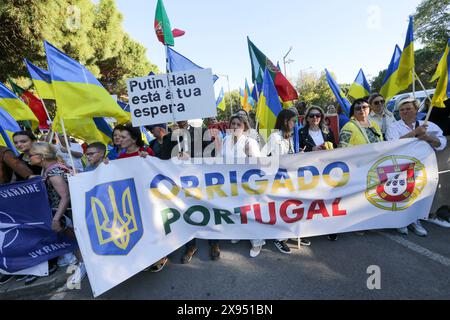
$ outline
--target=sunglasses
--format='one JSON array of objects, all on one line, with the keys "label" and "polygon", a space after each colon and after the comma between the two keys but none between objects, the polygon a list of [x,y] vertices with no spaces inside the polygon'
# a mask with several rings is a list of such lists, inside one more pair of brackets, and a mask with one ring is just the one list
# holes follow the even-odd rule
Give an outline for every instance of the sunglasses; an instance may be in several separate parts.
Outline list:
[{"label": "sunglasses", "polygon": [[373,105],[380,105],[385,103],[385,100],[380,100],[372,102],[375,104]]},{"label": "sunglasses", "polygon": [[311,118],[321,118],[321,114],[317,113],[312,113],[314,114],[309,114],[308,117]]},{"label": "sunglasses", "polygon": [[364,109],[365,110],[369,108],[369,106],[365,105],[361,106],[360,104],[359,106],[355,106],[354,109],[356,111],[360,111]]}]

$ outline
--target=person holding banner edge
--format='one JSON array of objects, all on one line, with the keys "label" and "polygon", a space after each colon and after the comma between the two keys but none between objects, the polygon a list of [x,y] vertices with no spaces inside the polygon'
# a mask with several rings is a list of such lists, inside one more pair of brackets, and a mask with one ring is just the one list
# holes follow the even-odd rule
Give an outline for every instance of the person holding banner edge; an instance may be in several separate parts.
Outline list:
[{"label": "person holding banner edge", "polygon": [[[443,131],[433,122],[417,121],[417,115],[419,108],[419,101],[412,96],[406,96],[398,101],[399,112],[401,120],[395,122],[388,127],[386,134],[387,140],[394,140],[408,138],[417,138],[427,142],[436,151],[442,151],[447,146],[447,140],[443,135]],[[408,235],[408,229],[410,229],[417,235],[423,237],[427,236],[428,233],[425,228],[421,225],[420,220],[418,220],[410,225],[396,230],[403,235]],[[428,221],[444,227],[450,227],[448,222],[437,217],[431,217]]]}]

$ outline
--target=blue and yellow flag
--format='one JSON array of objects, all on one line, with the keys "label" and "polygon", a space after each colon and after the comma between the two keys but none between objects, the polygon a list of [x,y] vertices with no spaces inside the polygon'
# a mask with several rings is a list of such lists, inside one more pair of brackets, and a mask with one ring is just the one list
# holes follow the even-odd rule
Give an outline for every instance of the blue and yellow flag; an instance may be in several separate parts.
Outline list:
[{"label": "blue and yellow flag", "polygon": [[[447,46],[444,53],[441,57],[440,59],[437,67],[435,73],[429,82],[431,83],[437,80],[441,75],[443,71],[444,70],[445,70],[444,66],[446,63],[447,56],[449,51],[449,47],[447,44]],[[450,42],[450,37],[449,40]]]},{"label": "blue and yellow flag", "polygon": [[92,118],[99,117],[110,117],[114,118],[120,123],[124,123],[130,121],[130,115],[123,111],[107,91],[101,84],[83,65],[69,57],[63,53],[46,41],[44,41],[48,64],[57,105],[61,116],[65,119]]},{"label": "blue and yellow flag", "polygon": [[397,82],[398,69],[402,52],[398,45],[396,45],[394,52],[389,65],[381,88],[380,93],[385,99],[387,102],[394,96],[402,90],[398,85]]},{"label": "blue and yellow flag", "polygon": [[19,126],[12,116],[7,112],[1,108],[0,109],[0,145],[5,146],[6,146],[18,154],[12,142],[12,135],[16,132],[21,130]]},{"label": "blue and yellow flag", "polygon": [[28,105],[27,105],[21,100],[9,89],[2,83],[0,81],[0,107],[7,112],[17,121],[31,121],[32,126],[33,130],[38,128],[39,122],[38,120]]},{"label": "blue and yellow flag", "polygon": [[413,16],[410,16],[408,29],[404,46],[402,54],[400,60],[398,70],[397,80],[396,80],[398,87],[402,90],[406,89],[411,85],[413,81],[414,61],[414,20]]},{"label": "blue and yellow flag", "polygon": [[23,59],[30,75],[36,90],[41,99],[46,99],[55,100],[53,89],[51,82],[51,77],[49,72],[34,65],[26,59]]},{"label": "blue and yellow flag", "polygon": [[268,69],[266,68],[264,73],[262,89],[258,102],[256,117],[259,123],[259,127],[262,129],[267,129],[262,132],[266,139],[267,139],[269,135],[269,131],[275,128],[275,125],[278,114],[282,111],[282,106],[275,86],[270,73]]},{"label": "blue and yellow flag", "polygon": [[[167,52],[169,71],[172,72],[176,72],[187,71],[191,70],[204,69],[203,68],[199,66],[178,52],[172,49],[171,47],[167,46]],[[215,82],[219,79],[217,75],[213,75],[213,82]]]},{"label": "blue and yellow flag", "polygon": [[225,111],[226,108],[224,96],[224,92],[223,87],[222,87],[218,97],[216,101],[216,107],[221,110],[224,111]]},{"label": "blue and yellow flag", "polygon": [[445,52],[441,60],[443,61],[441,68],[441,72],[439,76],[439,80],[432,101],[431,105],[434,107],[445,108],[444,100],[450,99],[450,56],[449,52],[450,50],[450,38],[446,47]]},{"label": "blue and yellow flag", "polygon": [[337,101],[341,106],[343,111],[346,116],[349,116],[349,113],[351,105],[349,101],[345,98],[345,96],[337,82],[334,79],[327,69],[325,69],[327,81],[332,91],[335,96]]},{"label": "blue and yellow flag", "polygon": [[354,82],[351,86],[348,92],[348,96],[355,98],[353,99],[358,99],[366,97],[370,95],[371,91],[370,86],[368,82],[362,69],[361,68]]}]

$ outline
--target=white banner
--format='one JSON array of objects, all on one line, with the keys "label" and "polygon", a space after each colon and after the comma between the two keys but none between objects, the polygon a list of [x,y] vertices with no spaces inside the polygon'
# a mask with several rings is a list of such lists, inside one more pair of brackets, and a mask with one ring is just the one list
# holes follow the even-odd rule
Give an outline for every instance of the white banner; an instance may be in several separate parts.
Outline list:
[{"label": "white banner", "polygon": [[[182,164],[151,158],[132,158],[113,161],[106,165],[101,165],[97,170],[71,177],[69,182],[76,233],[94,295],[98,296],[172,252],[193,238],[214,239],[270,239],[314,236],[363,230],[404,227],[417,219],[427,218],[437,185],[438,177],[435,153],[427,143],[413,138],[349,148],[284,156],[280,159],[272,158],[248,159],[260,161],[255,164]],[[209,163],[218,159],[202,159]]]},{"label": "white banner", "polygon": [[133,126],[139,126],[171,122],[175,119],[178,121],[214,117],[217,115],[211,69],[200,69],[196,70],[137,78],[128,79],[127,84],[131,117]]}]

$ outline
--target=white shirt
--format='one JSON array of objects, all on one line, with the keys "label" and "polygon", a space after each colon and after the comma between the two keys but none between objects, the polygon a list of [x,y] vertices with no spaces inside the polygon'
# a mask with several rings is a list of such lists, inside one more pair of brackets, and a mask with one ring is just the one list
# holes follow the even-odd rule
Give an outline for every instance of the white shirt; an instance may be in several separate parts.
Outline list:
[{"label": "white shirt", "polygon": [[272,156],[275,154],[280,155],[291,154],[295,153],[294,146],[293,137],[288,138],[290,139],[285,139],[282,135],[281,131],[276,131],[271,134],[268,139],[267,145],[265,146],[267,155],[271,154]]},{"label": "white shirt", "polygon": [[233,135],[227,135],[223,140],[222,144],[221,155],[229,158],[243,158],[248,157],[245,151],[246,144],[250,145],[249,146],[249,156],[254,157],[260,157],[261,155],[258,142],[254,139],[245,135],[240,136],[236,143],[234,143],[234,139]]},{"label": "white shirt", "polygon": [[[55,148],[57,152],[57,155],[63,159],[68,166],[72,167],[72,163],[68,152],[65,153],[61,151],[61,149],[60,145],[54,145]],[[74,163],[77,172],[82,172],[83,170],[83,165],[81,159],[81,157],[79,158],[72,156]],[[73,143],[69,142],[70,146],[70,150],[74,152],[78,152],[82,154],[83,154],[83,150],[81,146],[77,143]]]},{"label": "white shirt", "polygon": [[316,146],[320,146],[321,145],[325,142],[323,138],[323,135],[321,130],[316,130],[316,131],[309,129],[308,131]]},{"label": "white shirt", "polygon": [[[413,123],[413,129],[410,128],[403,120],[399,120],[389,126],[386,132],[386,140],[396,140],[414,130],[415,130],[415,123]],[[447,143],[447,139],[443,136],[443,132],[437,125],[432,122],[428,121],[428,125],[427,134],[431,135],[439,139],[441,143],[440,147],[435,148],[436,151],[440,151],[446,148]],[[423,125],[424,121],[419,121],[419,125]]]},{"label": "white shirt", "polygon": [[386,110],[385,109],[381,115],[377,114],[372,111],[369,115],[369,120],[376,122],[381,130],[383,134],[386,134],[386,131],[389,126],[397,121],[394,116],[390,111]]}]

